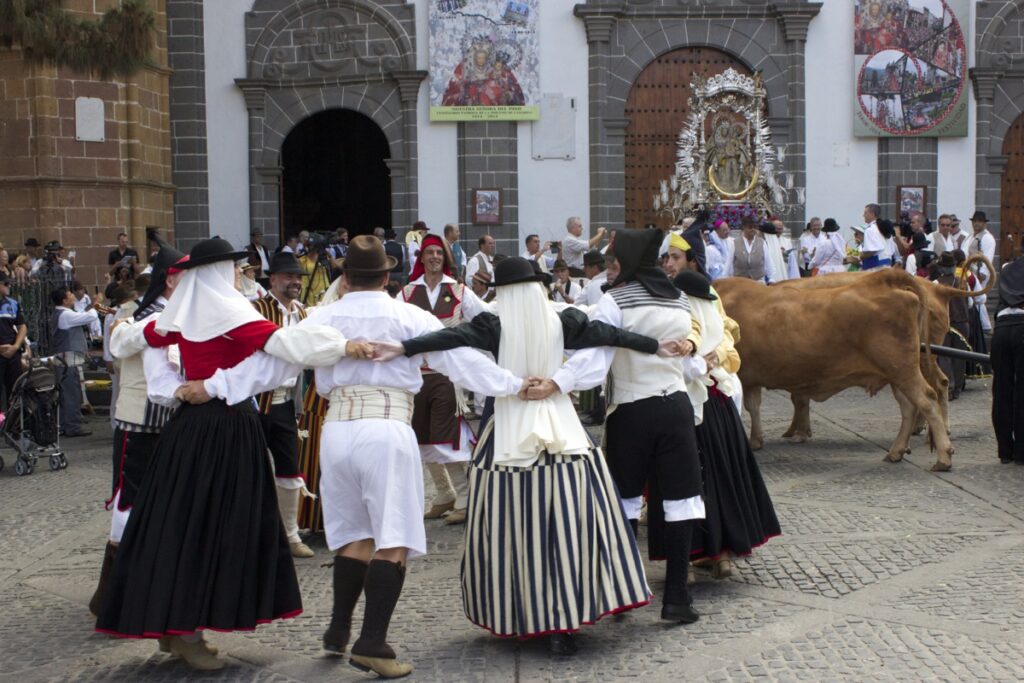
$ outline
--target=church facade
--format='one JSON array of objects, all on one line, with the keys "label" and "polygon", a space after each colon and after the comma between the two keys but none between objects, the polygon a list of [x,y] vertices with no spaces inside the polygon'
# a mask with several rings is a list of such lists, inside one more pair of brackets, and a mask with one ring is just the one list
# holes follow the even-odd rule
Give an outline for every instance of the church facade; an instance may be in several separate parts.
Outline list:
[{"label": "church facade", "polygon": [[[251,229],[260,229],[270,242],[298,230],[346,227],[359,233],[379,224],[401,230],[422,219],[434,230],[458,222],[471,252],[479,234],[494,234],[502,253],[519,253],[527,233],[558,240],[568,216],[579,215],[587,225],[617,229],[667,221],[651,204],[660,181],[673,173],[677,137],[687,114],[689,78],[733,69],[744,74],[759,73],[767,90],[766,120],[776,147],[785,196],[777,209],[796,233],[810,216],[835,217],[844,227],[860,221],[864,203],[879,202],[888,217],[899,214],[898,188],[917,188],[926,214],[986,212],[1005,249],[1014,249],[1024,217],[1019,183],[1024,182],[1024,15],[1021,1],[968,2],[959,22],[965,37],[966,137],[856,137],[853,3],[749,0],[601,0],[536,2],[541,121],[430,121],[430,13],[441,0],[167,0],[173,173],[176,235],[187,243],[213,233],[245,244]],[[482,220],[478,210],[483,197],[501,207]],[[556,154],[548,152],[557,108]],[[940,0],[908,0],[910,5],[945,6]]]}]

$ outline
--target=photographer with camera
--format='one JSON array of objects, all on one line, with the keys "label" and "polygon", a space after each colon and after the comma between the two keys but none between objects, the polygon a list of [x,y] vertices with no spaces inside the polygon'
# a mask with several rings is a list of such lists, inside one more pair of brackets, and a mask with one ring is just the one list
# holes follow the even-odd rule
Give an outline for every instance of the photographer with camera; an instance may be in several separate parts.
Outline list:
[{"label": "photographer with camera", "polygon": [[306,306],[316,305],[320,300],[332,281],[334,269],[341,270],[341,261],[332,259],[328,252],[327,240],[318,234],[313,234],[308,242],[306,251],[298,260],[303,271],[303,286],[301,298],[301,303]]},{"label": "photographer with camera", "polygon": [[606,228],[599,227],[594,237],[588,238],[582,236],[583,232],[582,221],[580,217],[574,216],[568,219],[566,223],[567,234],[563,238],[559,244],[558,257],[564,260],[568,265],[570,273],[573,277],[583,277],[583,254],[592,249],[597,249],[603,240],[606,233]]},{"label": "photographer with camera", "polygon": [[535,261],[544,273],[549,272],[554,262],[554,252],[557,252],[560,247],[560,242],[545,241],[542,245],[540,238],[537,234],[531,234],[526,237],[525,242],[526,249],[521,255],[524,259]]},{"label": "photographer with camera", "polygon": [[[75,267],[71,261],[62,257],[63,246],[56,240],[46,243],[44,257],[33,264],[31,274],[35,277],[42,277],[50,279],[65,279],[71,277]],[[71,252],[72,259],[75,252]]]}]

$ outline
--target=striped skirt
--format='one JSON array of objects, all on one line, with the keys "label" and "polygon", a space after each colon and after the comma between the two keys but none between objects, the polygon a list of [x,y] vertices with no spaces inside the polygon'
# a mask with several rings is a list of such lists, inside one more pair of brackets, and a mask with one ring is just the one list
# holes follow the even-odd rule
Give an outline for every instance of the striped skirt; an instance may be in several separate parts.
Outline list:
[{"label": "striped skirt", "polygon": [[464,608],[470,621],[498,636],[525,637],[574,631],[605,616],[648,604],[651,597],[639,552],[602,453],[596,448],[586,455],[543,454],[537,464],[529,469],[491,465],[493,446],[493,420],[485,425],[469,471],[469,496],[465,548],[461,570]]}]

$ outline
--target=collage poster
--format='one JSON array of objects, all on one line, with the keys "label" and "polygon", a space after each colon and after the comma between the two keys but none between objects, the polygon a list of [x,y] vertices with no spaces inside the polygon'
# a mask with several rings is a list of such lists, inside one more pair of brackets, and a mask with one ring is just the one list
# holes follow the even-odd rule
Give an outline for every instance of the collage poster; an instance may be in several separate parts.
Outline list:
[{"label": "collage poster", "polygon": [[429,52],[430,94],[430,121],[490,121],[539,119],[540,92],[538,66],[539,45],[537,15],[540,0],[431,0],[429,12],[430,39]]},{"label": "collage poster", "polygon": [[854,135],[863,137],[964,137],[968,130],[968,86],[966,42],[959,17],[966,19],[970,16],[966,0],[854,0],[856,99],[854,121]]}]

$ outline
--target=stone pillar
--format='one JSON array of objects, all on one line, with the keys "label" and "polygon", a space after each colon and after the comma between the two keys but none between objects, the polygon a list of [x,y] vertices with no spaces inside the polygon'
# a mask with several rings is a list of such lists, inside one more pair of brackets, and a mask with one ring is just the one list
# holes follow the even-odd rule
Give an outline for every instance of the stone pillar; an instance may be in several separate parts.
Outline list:
[{"label": "stone pillar", "polygon": [[1000,234],[1001,212],[1001,186],[1002,176],[1007,160],[1002,154],[1002,150],[991,150],[990,145],[995,89],[1004,74],[989,69],[975,68],[971,72],[977,104],[976,109],[977,122],[976,149],[975,208],[985,212],[989,220],[988,229],[998,238]]},{"label": "stone pillar", "polygon": [[259,86],[240,85],[246,105],[248,116],[249,157],[250,217],[251,229],[260,231],[266,236],[275,236],[283,245],[285,236],[280,234],[279,220],[276,212],[270,212],[273,220],[268,223],[264,214],[264,179],[257,170],[260,164],[260,152],[263,147],[264,110],[265,90]]},{"label": "stone pillar", "polygon": [[417,165],[418,155],[417,132],[417,103],[421,84],[427,75],[427,71],[398,71],[391,74],[398,83],[401,106],[402,126],[405,155],[405,159],[392,159],[387,161],[391,174],[392,216],[392,226],[397,228],[410,227],[418,218],[418,198]]},{"label": "stone pillar", "polygon": [[[513,121],[493,121],[489,122],[459,122],[457,135],[459,191],[459,219],[462,245],[468,256],[477,253],[477,239],[486,233],[495,237],[497,254],[516,255],[521,253],[518,236],[518,123]],[[473,189],[497,189],[501,191],[501,223],[492,225],[473,225]]]},{"label": "stone pillar", "polygon": [[937,138],[924,137],[910,138],[891,137],[878,139],[878,193],[877,202],[881,208],[883,217],[895,221],[899,218],[899,209],[897,203],[897,188],[901,185],[922,185],[927,187],[927,198],[926,215],[930,218],[937,217]]},{"label": "stone pillar", "polygon": [[167,0],[169,66],[173,70],[170,81],[170,115],[173,167],[172,176],[176,191],[174,199],[175,225],[179,248],[186,251],[196,242],[209,236],[209,202],[205,86],[205,53],[203,7],[203,0]]},{"label": "stone pillar", "polygon": [[[776,6],[786,45],[787,60],[788,100],[790,121],[796,124],[788,126],[788,142],[783,146],[786,152],[785,169],[787,173],[792,174],[794,187],[806,189],[807,182],[806,163],[806,104],[805,81],[805,52],[807,35],[810,22],[820,10],[822,3],[801,3]],[[799,235],[806,221],[806,196],[790,198],[790,203],[783,212],[783,217],[794,236]]]},{"label": "stone pillar", "polygon": [[589,72],[589,130],[591,224],[606,226],[609,230],[620,229],[624,226],[625,191],[624,186],[624,137],[628,119],[604,121],[604,112],[607,102],[610,44],[617,20],[615,16],[586,13],[582,6],[577,6],[574,13],[583,19],[589,48],[588,66]]}]

